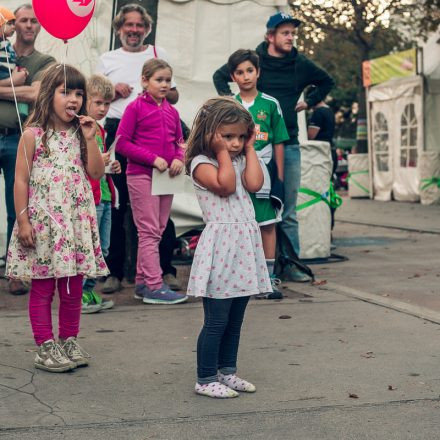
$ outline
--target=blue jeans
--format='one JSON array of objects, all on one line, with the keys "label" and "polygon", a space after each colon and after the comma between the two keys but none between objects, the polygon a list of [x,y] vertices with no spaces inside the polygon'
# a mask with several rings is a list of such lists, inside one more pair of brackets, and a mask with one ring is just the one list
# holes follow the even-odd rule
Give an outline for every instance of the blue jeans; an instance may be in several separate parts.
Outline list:
[{"label": "blue jeans", "polygon": [[204,325],[198,338],[197,347],[197,381],[200,385],[218,381],[218,369],[224,374],[234,374],[236,370],[237,357],[241,328],[246,308],[250,296],[225,299],[203,298],[204,315]]},{"label": "blue jeans", "polygon": [[7,218],[7,245],[8,247],[16,217],[14,203],[14,193],[15,167],[18,144],[20,136],[19,134],[6,135],[0,135],[0,170],[4,173],[5,187],[5,195]]},{"label": "blue jeans", "polygon": [[[298,224],[296,210],[298,191],[300,187],[301,173],[301,154],[299,145],[286,145],[284,151],[284,183],[285,191],[284,210],[280,226],[284,232],[285,238],[289,240],[298,257],[300,252]],[[282,240],[279,244],[280,253],[285,259],[289,257],[288,247]]]},{"label": "blue jeans", "polygon": [[[111,202],[105,201],[96,206],[97,222],[100,238],[100,243],[102,251],[103,256],[106,258],[109,252],[110,243],[111,221]],[[93,290],[96,284],[96,279],[85,279],[83,285],[83,290]]]}]

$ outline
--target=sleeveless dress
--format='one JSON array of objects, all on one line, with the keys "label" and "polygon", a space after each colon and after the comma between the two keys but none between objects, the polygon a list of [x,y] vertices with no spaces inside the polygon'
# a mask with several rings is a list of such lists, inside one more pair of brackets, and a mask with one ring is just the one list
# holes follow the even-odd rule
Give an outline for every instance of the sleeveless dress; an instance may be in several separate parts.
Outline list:
[{"label": "sleeveless dress", "polygon": [[187,291],[187,295],[221,299],[254,295],[265,292],[273,292],[265,260],[259,227],[255,220],[255,212],[249,195],[242,183],[242,176],[246,163],[245,157],[241,156],[236,158],[232,161],[236,177],[236,192],[228,197],[221,197],[211,192],[197,183],[193,177],[193,173],[198,164],[207,163],[218,167],[218,162],[203,155],[198,155],[191,162],[191,173],[197,198],[203,214],[203,218],[206,225],[199,240],[194,257]]},{"label": "sleeveless dress", "polygon": [[48,153],[44,150],[42,142],[43,129],[32,127],[36,142],[29,185],[28,216],[34,232],[35,248],[24,248],[18,240],[18,225],[15,223],[7,255],[7,265],[5,274],[9,277],[24,280],[68,277],[78,275],[94,278],[108,274],[108,270],[102,255],[96,217],[96,211],[92,191],[86,175],[80,153],[80,142],[73,129],[58,132],[49,129],[47,139]]}]

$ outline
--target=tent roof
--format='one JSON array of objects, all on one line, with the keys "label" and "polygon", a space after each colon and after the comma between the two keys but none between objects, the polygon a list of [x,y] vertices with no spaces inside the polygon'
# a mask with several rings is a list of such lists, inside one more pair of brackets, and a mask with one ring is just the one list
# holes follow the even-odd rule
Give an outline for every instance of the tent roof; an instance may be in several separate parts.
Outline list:
[{"label": "tent roof", "polygon": [[422,91],[423,77],[419,75],[415,75],[409,77],[392,79],[380,84],[371,87],[368,93],[368,102],[377,101],[385,101],[405,96],[411,96]]}]

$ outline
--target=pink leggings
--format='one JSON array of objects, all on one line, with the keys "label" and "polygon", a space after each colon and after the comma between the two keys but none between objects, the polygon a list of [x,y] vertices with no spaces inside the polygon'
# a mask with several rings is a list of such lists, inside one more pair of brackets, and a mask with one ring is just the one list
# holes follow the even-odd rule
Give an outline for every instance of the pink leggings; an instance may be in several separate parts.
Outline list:
[{"label": "pink leggings", "polygon": [[76,337],[79,333],[79,329],[81,310],[82,288],[82,275],[68,277],[57,279],[53,278],[45,279],[33,279],[31,285],[29,304],[29,315],[34,336],[35,342],[39,345],[46,341],[54,338],[52,326],[52,320],[51,305],[56,287],[57,285],[60,299],[59,312],[59,338],[66,339],[72,336]]},{"label": "pink leggings", "polygon": [[173,197],[172,195],[165,195],[155,196],[151,195],[152,178],[148,175],[127,175],[127,183],[134,222],[136,226],[138,234],[138,247],[136,277],[136,284],[145,284],[151,289],[159,289],[162,285],[162,271],[160,266],[159,245],[163,233],[167,224],[170,214]]}]

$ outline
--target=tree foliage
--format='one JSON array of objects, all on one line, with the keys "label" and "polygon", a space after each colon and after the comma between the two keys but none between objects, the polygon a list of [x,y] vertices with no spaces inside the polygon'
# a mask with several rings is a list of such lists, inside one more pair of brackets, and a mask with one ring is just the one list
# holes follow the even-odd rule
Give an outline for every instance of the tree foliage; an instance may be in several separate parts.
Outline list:
[{"label": "tree foliage", "polygon": [[437,31],[440,27],[440,0],[426,0],[422,2],[422,8],[423,12],[420,16],[418,23],[418,35],[422,37],[425,41],[430,34]]},{"label": "tree foliage", "polygon": [[[359,101],[359,118],[365,118],[365,93],[362,84],[361,70],[363,61],[390,53],[394,49],[404,49],[405,43],[400,32],[389,25],[397,17],[405,19],[414,6],[410,9],[409,0],[291,0],[290,4],[293,15],[303,21],[297,46],[324,67],[336,79],[337,87],[331,92],[334,99],[333,108],[340,106],[350,108],[350,102]],[[440,0],[419,0],[426,2],[439,2]]]}]

